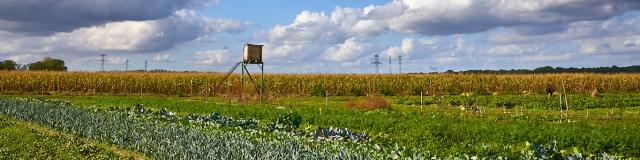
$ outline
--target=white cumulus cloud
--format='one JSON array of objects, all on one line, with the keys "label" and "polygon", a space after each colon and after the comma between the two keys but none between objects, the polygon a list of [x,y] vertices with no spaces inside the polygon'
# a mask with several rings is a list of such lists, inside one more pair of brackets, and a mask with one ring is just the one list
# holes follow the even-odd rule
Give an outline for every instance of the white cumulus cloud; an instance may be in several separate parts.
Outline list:
[{"label": "white cumulus cloud", "polygon": [[232,58],[231,57],[231,51],[228,49],[219,49],[215,50],[210,50],[202,51],[194,53],[194,56],[195,60],[192,64],[201,65],[217,65],[226,64],[230,62],[231,62]]},{"label": "white cumulus cloud", "polygon": [[172,63],[176,62],[176,59],[169,54],[165,53],[163,54],[159,54],[155,55],[152,59],[154,62],[167,63]]},{"label": "white cumulus cloud", "polygon": [[329,60],[330,61],[340,62],[349,61],[353,61],[362,56],[366,54],[373,49],[373,44],[367,42],[363,42],[355,38],[349,38],[342,44],[328,48],[324,53],[325,59]]}]

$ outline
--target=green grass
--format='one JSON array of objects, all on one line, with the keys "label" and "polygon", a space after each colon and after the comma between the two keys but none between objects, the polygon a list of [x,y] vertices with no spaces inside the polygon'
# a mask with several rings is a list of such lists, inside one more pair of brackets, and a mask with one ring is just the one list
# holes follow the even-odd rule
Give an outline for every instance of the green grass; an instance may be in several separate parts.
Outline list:
[{"label": "green grass", "polygon": [[[582,153],[596,154],[600,152],[636,157],[640,157],[640,127],[638,124],[638,108],[599,108],[587,110],[572,110],[569,117],[560,117],[559,110],[539,108],[525,109],[521,112],[518,108],[504,110],[500,108],[486,108],[483,115],[463,111],[451,106],[438,106],[434,104],[421,108],[417,106],[394,104],[391,110],[355,110],[347,108],[343,105],[349,101],[362,101],[367,97],[331,97],[326,107],[323,98],[313,97],[293,97],[273,99],[267,104],[233,104],[221,99],[210,98],[208,103],[197,97],[172,97],[102,96],[45,96],[51,98],[68,100],[79,106],[94,106],[99,108],[120,107],[131,107],[135,104],[141,103],[148,107],[158,109],[165,108],[183,115],[188,114],[206,114],[216,112],[237,118],[255,118],[261,120],[274,121],[278,115],[293,109],[304,117],[303,127],[346,127],[354,130],[367,132],[374,136],[373,142],[388,146],[396,145],[425,150],[444,155],[453,155],[463,153],[485,155],[497,154],[504,155],[516,154],[527,147],[526,142],[537,144],[546,144],[556,140],[561,149],[569,151],[577,150]],[[386,97],[391,102],[404,97]],[[585,116],[587,112],[591,113],[589,117]]]},{"label": "green grass", "polygon": [[101,144],[67,134],[61,133],[57,131],[41,127],[40,126],[2,115],[0,115],[0,159],[126,159],[141,158],[140,156],[127,151],[111,147],[108,145]]}]

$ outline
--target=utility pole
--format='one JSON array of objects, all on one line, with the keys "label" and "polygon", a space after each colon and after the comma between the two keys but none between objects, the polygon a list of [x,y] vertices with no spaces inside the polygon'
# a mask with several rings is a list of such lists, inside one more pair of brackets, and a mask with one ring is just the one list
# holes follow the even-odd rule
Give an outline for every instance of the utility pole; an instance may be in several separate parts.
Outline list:
[{"label": "utility pole", "polygon": [[101,71],[104,72],[104,64],[106,61],[110,61],[105,59],[106,55],[104,54],[99,55],[101,56],[101,59],[95,61],[100,61],[101,63]]},{"label": "utility pole", "polygon": [[130,60],[126,59],[125,64],[125,72],[129,71],[128,70],[129,65],[129,61]]},{"label": "utility pole", "polygon": [[392,74],[392,57],[390,56],[388,57],[389,69],[389,74]]},{"label": "utility pole", "polygon": [[370,63],[375,65],[375,70],[377,75],[379,72],[379,65],[382,64],[379,60],[379,55],[374,55],[374,60]]},{"label": "utility pole", "polygon": [[399,74],[402,74],[402,65],[401,67],[402,63],[402,56],[399,56],[398,65],[399,63]]},{"label": "utility pole", "polygon": [[146,59],[144,62],[144,66],[145,70],[144,68],[145,72],[149,71],[147,70],[148,68],[148,62]]}]

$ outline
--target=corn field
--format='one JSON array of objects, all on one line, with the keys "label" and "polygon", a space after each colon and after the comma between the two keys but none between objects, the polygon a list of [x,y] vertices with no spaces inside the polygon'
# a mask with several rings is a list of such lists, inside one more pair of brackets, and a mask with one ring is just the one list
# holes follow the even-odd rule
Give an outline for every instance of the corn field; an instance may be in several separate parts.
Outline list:
[{"label": "corn field", "polygon": [[[601,92],[619,93],[640,92],[640,74],[588,74],[531,74],[509,75],[471,74],[375,75],[353,74],[269,74],[265,75],[264,87],[267,94],[272,96],[289,95],[323,95],[327,94],[337,96],[378,94],[387,95],[418,95],[422,93],[426,95],[445,95],[466,93],[491,94],[517,94],[530,93],[543,94],[547,85],[553,85],[557,91],[562,91],[564,87],[568,93],[589,93],[597,88]],[[95,94],[99,93],[114,94],[144,94],[189,96],[222,95],[239,94],[241,90],[246,94],[257,94],[260,83],[260,78],[258,74],[253,74],[255,85],[246,77],[241,89],[240,74],[231,75],[226,81],[222,82],[224,75],[217,73],[139,73],[105,72],[98,73],[88,72],[28,72],[2,71],[0,75],[0,92],[5,93],[47,93],[52,92],[78,94]]]}]

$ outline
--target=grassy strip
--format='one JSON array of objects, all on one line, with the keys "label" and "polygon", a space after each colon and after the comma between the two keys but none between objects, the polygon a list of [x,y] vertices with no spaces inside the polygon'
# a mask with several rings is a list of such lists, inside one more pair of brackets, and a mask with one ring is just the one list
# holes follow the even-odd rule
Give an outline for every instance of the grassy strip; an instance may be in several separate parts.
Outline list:
[{"label": "grassy strip", "polygon": [[96,142],[57,131],[2,115],[0,115],[0,159],[146,159],[143,155]]}]

